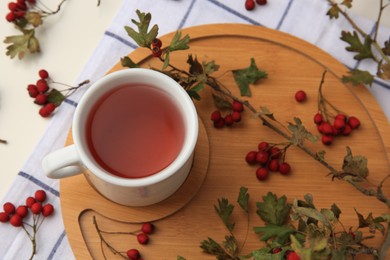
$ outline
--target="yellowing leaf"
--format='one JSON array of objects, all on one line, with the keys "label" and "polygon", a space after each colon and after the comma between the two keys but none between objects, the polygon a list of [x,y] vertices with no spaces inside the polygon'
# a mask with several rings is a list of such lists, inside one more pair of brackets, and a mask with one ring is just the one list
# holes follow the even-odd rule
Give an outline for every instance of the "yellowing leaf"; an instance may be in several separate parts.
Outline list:
[{"label": "yellowing leaf", "polygon": [[336,18],[336,20],[339,16],[339,6],[338,8],[337,4],[333,4],[329,10],[328,10],[327,14],[332,20],[332,18]]},{"label": "yellowing leaf", "polygon": [[43,23],[42,17],[40,13],[36,12],[27,12],[24,17],[28,22],[29,23],[35,27],[37,27]]},{"label": "yellowing leaf", "polygon": [[10,56],[12,58],[18,56],[19,59],[23,59],[26,53],[26,52],[35,53],[40,51],[40,48],[38,40],[35,36],[34,31],[35,30],[24,30],[22,35],[10,36],[6,37],[4,41],[4,43],[8,44],[7,49],[6,55]]}]

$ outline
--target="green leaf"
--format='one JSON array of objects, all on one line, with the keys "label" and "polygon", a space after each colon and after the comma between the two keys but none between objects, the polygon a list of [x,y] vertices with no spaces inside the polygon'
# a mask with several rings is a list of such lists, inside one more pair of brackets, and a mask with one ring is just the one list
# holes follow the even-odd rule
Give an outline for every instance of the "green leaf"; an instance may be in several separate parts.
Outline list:
[{"label": "green leaf", "polygon": [[348,75],[344,75],[342,78],[342,82],[345,83],[350,83],[355,86],[362,84],[365,84],[371,86],[374,81],[374,76],[367,71],[363,71],[356,69],[349,72]]},{"label": "green leaf", "polygon": [[169,44],[168,50],[171,51],[184,50],[189,49],[189,46],[187,44],[189,43],[190,39],[189,35],[185,35],[182,39],[182,34],[180,31],[176,31],[175,35],[174,36],[171,41],[170,46]]},{"label": "green leaf", "polygon": [[368,58],[374,58],[371,48],[372,40],[370,36],[366,36],[364,39],[364,43],[362,43],[357,32],[355,31],[354,30],[352,35],[350,32],[342,31],[342,33],[340,39],[350,44],[350,46],[346,47],[346,50],[351,52],[355,52],[359,53],[354,56],[354,59],[359,60],[359,61]]},{"label": "green leaf", "polygon": [[339,15],[339,8],[337,4],[332,4],[330,9],[328,10],[327,14],[330,18],[331,19],[333,18],[338,19]]},{"label": "green leaf", "polygon": [[374,218],[371,212],[370,212],[366,218],[355,209],[355,211],[358,217],[359,228],[363,228],[368,227],[370,233],[374,233],[378,230],[379,231],[384,235],[385,228],[381,222],[387,222],[385,218],[379,217]]},{"label": "green leaf", "polygon": [[177,256],[177,260],[185,260],[187,259],[182,256]]},{"label": "green leaf", "polygon": [[259,227],[254,227],[254,232],[257,234],[263,234],[260,238],[261,241],[266,241],[270,239],[275,239],[278,243],[283,244],[285,244],[289,239],[290,235],[296,232],[296,229],[290,227],[286,225],[282,225],[266,224],[265,226]]},{"label": "green leaf", "polygon": [[132,28],[128,26],[125,26],[125,29],[130,37],[141,47],[144,47],[149,48],[153,40],[157,37],[159,29],[157,25],[154,25],[149,32],[149,27],[151,19],[151,14],[149,13],[144,13],[137,10],[136,12],[138,16],[139,20],[139,21],[132,19],[132,22],[137,26],[138,30],[139,31],[137,31]]},{"label": "green leaf", "polygon": [[122,58],[121,59],[121,64],[123,67],[134,68],[138,68],[139,66],[138,64],[131,60],[132,59],[127,56],[126,56]]},{"label": "green leaf", "polygon": [[253,84],[257,82],[258,80],[267,78],[268,74],[264,71],[259,70],[255,62],[254,58],[251,58],[250,62],[250,66],[244,69],[234,70],[232,71],[235,81],[237,84],[240,90],[241,96],[251,96],[251,92],[249,86],[249,84]]},{"label": "green leaf", "polygon": [[170,62],[170,52],[166,51],[168,52],[165,52],[164,62],[162,68],[162,70],[164,70],[169,66]]},{"label": "green leaf", "polygon": [[192,98],[190,99],[194,99],[199,101],[201,98],[199,94],[195,91],[191,90],[186,90],[187,94]]},{"label": "green leaf", "polygon": [[221,198],[223,199],[218,199],[218,206],[215,205],[214,207],[219,216],[223,222],[230,232],[234,229],[235,223],[231,221],[230,217],[233,211],[234,207],[234,205],[230,204],[226,198]]},{"label": "green leaf", "polygon": [[4,43],[8,44],[7,49],[6,55],[10,56],[12,58],[18,56],[19,59],[23,59],[26,53],[28,52],[32,54],[40,51],[40,47],[38,39],[35,36],[35,32],[32,28],[32,30],[23,30],[23,35],[9,36],[5,38]]},{"label": "green leaf", "polygon": [[263,202],[256,202],[257,210],[256,212],[260,217],[266,224],[279,225],[279,226],[284,225],[286,221],[290,211],[291,205],[286,203],[287,199],[284,195],[278,199],[276,195],[270,192],[265,196],[263,196]]},{"label": "green leaf", "polygon": [[54,103],[56,107],[60,105],[63,101],[64,99],[65,101],[65,96],[60,92],[56,89],[51,89],[49,93],[47,99],[48,102],[53,103]]},{"label": "green leaf", "polygon": [[225,251],[222,246],[219,245],[216,241],[209,237],[208,240],[206,240],[202,241],[200,246],[203,251],[204,252],[213,255],[220,256],[224,256],[228,258],[225,259],[230,259],[229,256],[230,257]]},{"label": "green leaf", "polygon": [[362,181],[368,177],[369,171],[367,164],[368,162],[366,157],[362,156],[353,156],[350,148],[347,146],[346,148],[347,154],[344,158],[342,169],[343,169],[343,172],[347,178],[351,178],[354,181]]},{"label": "green leaf", "polygon": [[230,235],[231,236],[225,236],[225,240],[223,241],[223,245],[228,254],[234,256],[238,253],[238,245],[237,241],[234,236]]},{"label": "green leaf", "polygon": [[248,206],[249,198],[248,189],[245,187],[241,187],[240,190],[239,195],[237,201],[240,206],[245,212],[249,213],[249,204]]},{"label": "green leaf", "polygon": [[291,132],[292,136],[290,141],[295,145],[301,145],[303,144],[305,139],[306,139],[314,143],[315,142],[317,141],[318,137],[309,132],[304,126],[299,118],[295,117],[294,116],[294,120],[295,124],[291,123],[289,123],[288,128]]}]

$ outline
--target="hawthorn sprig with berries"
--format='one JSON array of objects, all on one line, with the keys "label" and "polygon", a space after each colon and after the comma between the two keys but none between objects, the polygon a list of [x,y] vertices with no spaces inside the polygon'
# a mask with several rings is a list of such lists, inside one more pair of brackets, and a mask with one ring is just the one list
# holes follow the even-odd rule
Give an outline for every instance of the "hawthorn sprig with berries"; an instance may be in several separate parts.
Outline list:
[{"label": "hawthorn sprig with berries", "polygon": [[[37,251],[37,239],[36,235],[40,228],[46,218],[51,216],[54,212],[54,206],[50,203],[44,203],[47,199],[47,193],[43,190],[37,190],[34,195],[26,198],[25,204],[17,206],[11,202],[7,202],[3,204],[3,210],[0,214],[0,223],[9,224],[16,228],[22,228],[25,232],[29,238],[32,244],[32,252],[30,258],[30,260],[34,257]],[[32,219],[32,223],[27,221]]]},{"label": "hawthorn sprig with berries", "polygon": [[[41,106],[39,110],[40,115],[45,118],[50,116],[54,112],[56,108],[60,106],[64,100],[75,92],[79,88],[84,85],[89,83],[89,80],[86,80],[74,87],[61,83],[55,81],[49,77],[49,73],[44,68],[38,71],[39,78],[35,84],[28,84],[27,89],[29,96],[34,99],[34,103]],[[58,90],[50,85],[55,85],[56,84],[65,85],[69,87],[62,90]],[[65,91],[65,94],[61,93]]]},{"label": "hawthorn sprig with berries", "polygon": [[137,242],[141,245],[147,245],[149,242],[149,236],[155,232],[155,226],[153,223],[149,222],[142,223],[141,228],[134,231],[120,232],[103,230],[103,229],[99,227],[96,217],[97,216],[93,216],[93,223],[99,236],[101,243],[102,248],[102,252],[104,259],[107,259],[103,246],[104,244],[113,254],[118,255],[125,259],[136,260],[142,260],[140,251],[136,248],[131,248],[124,252],[119,251],[113,246],[109,243],[105,237],[107,235],[131,235],[136,237]]},{"label": "hawthorn sprig with berries", "polygon": [[[354,155],[349,147],[346,147],[346,154],[343,159],[342,168],[338,170],[326,161],[324,151],[315,152],[308,148],[306,141],[315,142],[317,137],[308,131],[299,118],[295,118],[287,126],[276,120],[275,116],[266,107],[254,108],[250,102],[234,95],[217,79],[211,75],[220,67],[213,61],[207,62],[200,62],[190,54],[187,61],[189,67],[188,71],[175,67],[170,61],[170,54],[175,51],[188,49],[189,35],[182,37],[181,32],[176,32],[169,45],[165,47],[157,57],[162,61],[162,68],[151,68],[166,74],[179,83],[193,100],[200,100],[199,92],[207,86],[211,89],[216,107],[220,108],[235,101],[243,105],[246,111],[252,112],[264,125],[286,140],[286,148],[292,145],[296,146],[312,158],[328,169],[332,179],[337,179],[345,181],[353,186],[364,195],[375,197],[390,208],[390,200],[383,192],[382,188],[383,184],[390,175],[384,178],[380,184],[369,187],[361,186],[362,182],[367,180],[368,174],[367,160],[364,156]],[[362,237],[355,234],[354,245],[358,246],[346,250],[338,251],[338,247],[333,247],[334,243],[327,244],[323,242],[320,254],[324,252],[329,256],[345,257],[365,254],[385,256],[390,244],[390,233],[381,223],[390,223],[390,215],[385,215],[374,218],[369,215],[366,219],[358,213],[359,227],[374,226],[384,233],[385,241],[380,251],[374,248],[361,247]],[[259,234],[266,230],[266,234],[261,238],[265,241],[275,237],[279,239],[278,234],[282,234],[287,244],[282,248],[283,254],[291,251],[293,244],[296,254],[291,254],[291,258],[298,254],[316,254],[316,248],[306,248],[310,243],[311,233],[305,234],[299,231],[299,239],[287,235],[291,230],[284,230],[286,225],[284,221],[280,227],[274,225],[265,229],[258,229]],[[131,38],[141,47],[145,47],[153,51],[152,41],[158,37],[158,26],[154,25],[151,30],[148,29],[151,19],[151,14],[146,14],[137,10],[139,21],[131,20],[138,27],[138,31],[127,26],[125,28]],[[332,206],[331,211],[319,212],[312,203],[312,198],[305,196],[304,209],[294,207],[294,220],[307,219],[314,216],[318,221],[326,224],[333,231],[333,225],[339,223],[339,209]],[[267,77],[267,73],[258,69],[254,59],[251,59],[251,64],[247,68],[232,71],[234,79],[238,86],[242,97],[251,97],[250,84],[254,84]],[[204,251],[215,256],[220,259],[238,259],[239,249],[237,242],[233,236],[226,236],[226,240],[220,245],[212,239],[207,240],[205,245],[209,248]],[[228,218],[233,207],[222,201],[218,203],[224,210],[217,211],[224,222],[229,224]],[[140,66],[127,56],[121,59],[122,66],[132,68]],[[271,195],[266,198],[275,201],[279,211],[288,211],[284,216],[289,216],[289,210],[281,204]],[[343,245],[348,246],[351,241],[344,231],[341,235]],[[261,252],[268,254],[269,247],[254,251],[249,257],[253,257]],[[258,210],[266,210],[265,215],[275,211],[263,204]],[[335,242],[335,234],[327,231],[323,235]],[[214,123],[220,115],[210,115]],[[334,214],[333,222],[329,222],[326,218]],[[311,231],[315,232],[323,232],[319,226]],[[289,172],[291,167],[286,167],[284,171]],[[227,250],[234,250],[226,252],[222,246]],[[244,195],[243,199],[249,197]],[[278,256],[288,256],[280,254]]]}]

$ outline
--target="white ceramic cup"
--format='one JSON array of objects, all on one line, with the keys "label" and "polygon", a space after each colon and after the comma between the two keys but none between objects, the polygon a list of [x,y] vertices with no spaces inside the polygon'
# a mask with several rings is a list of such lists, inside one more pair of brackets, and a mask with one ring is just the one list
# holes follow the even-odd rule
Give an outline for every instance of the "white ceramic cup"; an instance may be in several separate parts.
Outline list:
[{"label": "white ceramic cup", "polygon": [[[105,76],[90,86],[81,99],[75,111],[72,128],[73,144],[46,155],[42,162],[43,171],[49,178],[61,178],[68,177],[83,173],[89,182],[101,195],[114,202],[128,206],[144,206],[157,203],[167,198],[177,191],[186,179],[191,169],[194,151],[198,136],[198,119],[194,104],[184,89],[175,81],[162,73],[148,69],[134,68],[113,72]],[[154,87],[162,90],[170,95],[178,107],[183,118],[185,131],[183,147],[174,161],[164,169],[150,176],[138,178],[123,178],[106,171],[95,161],[88,147],[86,137],[86,128],[88,115],[100,97],[118,86],[130,83],[138,83]]]}]

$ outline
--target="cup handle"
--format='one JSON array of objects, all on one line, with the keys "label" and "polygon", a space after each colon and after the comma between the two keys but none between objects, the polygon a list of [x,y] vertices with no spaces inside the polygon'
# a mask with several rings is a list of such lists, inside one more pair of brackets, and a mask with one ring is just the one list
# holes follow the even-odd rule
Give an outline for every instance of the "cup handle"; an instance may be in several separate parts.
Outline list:
[{"label": "cup handle", "polygon": [[42,162],[42,167],[45,174],[48,178],[58,179],[73,176],[82,173],[83,169],[80,165],[80,159],[74,144],[67,146],[51,153],[45,156]]}]

